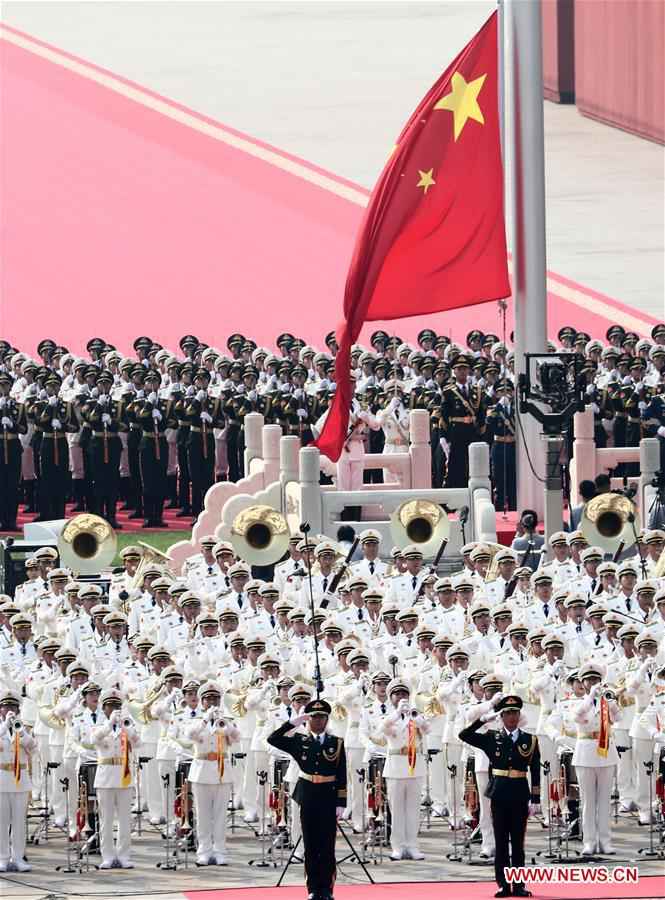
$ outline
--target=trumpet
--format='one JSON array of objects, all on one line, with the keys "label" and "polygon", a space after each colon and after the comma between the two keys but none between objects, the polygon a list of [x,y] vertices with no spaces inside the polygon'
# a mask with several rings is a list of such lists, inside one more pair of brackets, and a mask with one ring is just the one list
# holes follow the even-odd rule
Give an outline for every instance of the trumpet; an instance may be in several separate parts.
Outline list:
[{"label": "trumpet", "polygon": [[601,693],[601,697],[608,701],[617,701],[617,695],[615,691],[608,687],[608,688],[603,689]]},{"label": "trumpet", "polygon": [[19,718],[11,714],[7,718],[7,724],[9,728],[12,732],[20,732],[23,728],[23,724]]}]

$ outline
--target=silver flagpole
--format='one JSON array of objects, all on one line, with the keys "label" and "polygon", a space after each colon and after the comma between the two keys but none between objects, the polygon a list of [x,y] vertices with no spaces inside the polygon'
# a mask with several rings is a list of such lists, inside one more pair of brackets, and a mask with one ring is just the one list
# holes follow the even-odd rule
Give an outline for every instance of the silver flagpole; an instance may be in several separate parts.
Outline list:
[{"label": "silver flagpole", "polygon": [[[517,374],[525,372],[524,355],[528,352],[546,352],[547,332],[544,144],[541,0],[503,0],[504,78],[507,100],[504,107],[505,146],[504,153],[509,177],[512,236],[512,280],[515,314],[515,370]],[[545,474],[545,449],[538,422],[526,414],[517,425],[517,496],[519,509],[532,508],[542,515],[544,511],[543,485],[532,473],[529,458],[537,475],[543,478]]]}]

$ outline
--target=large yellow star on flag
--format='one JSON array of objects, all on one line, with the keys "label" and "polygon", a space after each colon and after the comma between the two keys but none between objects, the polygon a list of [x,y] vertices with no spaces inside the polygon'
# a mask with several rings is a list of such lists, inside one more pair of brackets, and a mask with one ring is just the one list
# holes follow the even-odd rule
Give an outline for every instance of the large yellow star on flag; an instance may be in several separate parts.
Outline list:
[{"label": "large yellow star on flag", "polygon": [[418,172],[420,179],[416,186],[419,188],[423,188],[423,193],[426,194],[428,189],[437,183],[433,177],[433,167],[430,170],[426,171],[418,170]]},{"label": "large yellow star on flag", "polygon": [[469,117],[483,125],[484,123],[483,113],[478,104],[477,99],[486,78],[486,73],[468,83],[460,72],[455,72],[452,77],[452,91],[443,97],[435,104],[434,109],[446,109],[453,112],[454,120],[454,140],[457,141]]}]

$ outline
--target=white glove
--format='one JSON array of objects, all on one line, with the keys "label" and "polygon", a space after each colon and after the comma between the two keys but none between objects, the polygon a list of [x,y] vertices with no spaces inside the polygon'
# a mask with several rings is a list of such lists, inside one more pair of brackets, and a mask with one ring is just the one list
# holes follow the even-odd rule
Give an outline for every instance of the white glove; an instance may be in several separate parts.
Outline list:
[{"label": "white glove", "polygon": [[116,710],[118,709],[112,711],[110,718],[109,716],[109,721],[111,725],[118,725],[120,721],[120,710]]},{"label": "white glove", "polygon": [[307,411],[301,408],[297,410],[297,416],[302,419],[307,417]]},{"label": "white glove", "polygon": [[503,692],[500,691],[492,697],[492,704],[495,708],[505,695]]},{"label": "white glove", "polygon": [[301,399],[304,395],[304,391],[300,388],[294,391],[294,397],[298,399]]},{"label": "white glove", "polygon": [[108,403],[109,399],[108,395],[106,394],[99,394],[98,398],[97,398],[99,403],[104,405],[104,404]]},{"label": "white glove", "polygon": [[0,409],[4,409],[7,404],[7,398],[3,396],[0,396]]},{"label": "white glove", "polygon": [[136,391],[136,399],[143,399],[145,395],[144,389],[140,389]]},{"label": "white glove", "polygon": [[3,427],[10,428],[13,426],[13,420],[7,416],[3,416],[1,420]]},{"label": "white glove", "polygon": [[238,384],[235,389],[237,394],[244,394],[245,392],[245,388],[243,384]]},{"label": "white glove", "polygon": [[148,402],[153,403],[157,403],[158,399],[157,393],[153,391],[149,394],[147,398]]},{"label": "white glove", "polygon": [[90,396],[95,399],[99,396],[99,391],[97,387],[93,387],[90,391]]},{"label": "white glove", "polygon": [[447,459],[450,453],[450,445],[448,441],[444,438],[440,438],[440,444]]},{"label": "white glove", "polygon": [[357,415],[358,419],[364,422],[367,422],[369,415],[367,411],[363,410],[361,410]]},{"label": "white glove", "polygon": [[499,404],[505,407],[508,407],[510,402],[508,397],[503,396],[498,400]]},{"label": "white glove", "polygon": [[101,418],[104,425],[110,425],[112,421],[111,415],[107,413],[103,413]]},{"label": "white glove", "polygon": [[41,400],[45,400],[49,398],[45,389],[41,389],[39,392],[39,399]]},{"label": "white glove", "polygon": [[50,396],[48,400],[49,405],[53,406],[57,405],[58,399],[56,396]]},{"label": "white glove", "polygon": [[409,701],[407,699],[403,699],[399,701],[397,709],[399,713],[403,714],[409,711],[410,707]]},{"label": "white glove", "polygon": [[189,385],[186,391],[186,395],[187,397],[191,397],[193,396],[195,392],[195,388],[191,385]]},{"label": "white glove", "polygon": [[171,391],[174,393],[180,392],[181,388],[181,386],[179,382],[173,382],[171,385]]},{"label": "white glove", "polygon": [[309,714],[301,714],[295,718],[290,720],[291,726],[297,727],[309,721]]},{"label": "white glove", "polygon": [[590,408],[593,412],[593,413],[597,415],[600,414],[600,409],[598,405],[595,402],[590,404]]},{"label": "white glove", "polygon": [[56,418],[54,418],[51,423],[53,429],[56,430],[61,430],[62,426],[60,420]]},{"label": "white glove", "polygon": [[589,695],[592,699],[596,699],[599,695],[601,690],[601,684],[597,682],[591,689]]},{"label": "white glove", "polygon": [[480,717],[480,721],[483,723],[489,722],[498,718],[499,714],[495,710],[490,712],[486,713]]},{"label": "white glove", "polygon": [[400,404],[400,401],[398,397],[394,396],[391,400],[388,407],[388,411],[392,413],[397,409]]},{"label": "white glove", "polygon": [[586,388],[586,394],[589,395],[593,394],[595,390],[595,386],[592,382],[592,384],[589,384]]},{"label": "white glove", "polygon": [[336,817],[338,820],[342,818],[345,812],[345,807],[336,807]]},{"label": "white glove", "polygon": [[640,412],[644,412],[647,408],[648,404],[644,401],[640,401],[638,404],[638,408]]},{"label": "white glove", "polygon": [[635,392],[636,391],[640,391],[643,387],[643,381],[640,381],[634,385]]},{"label": "white glove", "polygon": [[555,674],[559,674],[563,670],[565,665],[563,659],[557,659],[552,666],[552,670]]},{"label": "white glove", "polygon": [[665,426],[660,426],[657,430],[657,435],[662,438],[665,438]]},{"label": "white glove", "polygon": [[252,401],[256,400],[258,395],[257,394],[256,390],[251,390],[248,394],[248,398]]},{"label": "white glove", "polygon": [[205,391],[201,390],[199,390],[196,395],[196,399],[200,402],[202,402],[206,399],[207,395]]},{"label": "white glove", "polygon": [[211,424],[213,420],[211,415],[210,414],[206,412],[202,412],[200,416],[202,421],[206,422],[207,424]]},{"label": "white glove", "polygon": [[152,410],[152,416],[153,420],[157,421],[161,421],[162,420],[162,416],[161,412],[157,409]]}]

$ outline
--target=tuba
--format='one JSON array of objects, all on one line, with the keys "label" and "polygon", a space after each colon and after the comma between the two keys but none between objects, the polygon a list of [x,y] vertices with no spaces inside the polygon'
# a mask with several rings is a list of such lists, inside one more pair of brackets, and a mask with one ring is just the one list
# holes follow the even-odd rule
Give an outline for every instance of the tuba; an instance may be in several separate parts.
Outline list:
[{"label": "tuba", "polygon": [[132,580],[130,590],[136,590],[140,588],[143,580],[143,574],[148,565],[157,564],[167,567],[171,564],[171,560],[169,556],[156,548],[142,541],[137,541],[138,546],[142,548],[143,554]]},{"label": "tuba", "polygon": [[427,500],[408,500],[403,503],[392,513],[390,521],[390,528],[392,539],[398,547],[403,548],[410,544],[415,544],[423,553],[424,557],[433,557],[437,552],[442,542],[448,538],[450,533],[450,523],[447,515],[439,505]]},{"label": "tuba", "polygon": [[116,554],[117,540],[115,533],[109,524],[102,517],[88,513],[82,513],[68,520],[58,538],[58,551],[61,564],[79,575],[95,575],[100,573],[101,569],[110,564]]},{"label": "tuba", "polygon": [[489,542],[483,542],[482,546],[487,548],[489,550],[491,557],[490,563],[485,576],[485,583],[489,583],[493,582],[498,578],[499,574],[497,555],[500,551],[506,549],[505,546],[497,543]]},{"label": "tuba", "polygon": [[580,529],[590,545],[598,546],[607,553],[614,553],[621,544],[625,550],[633,545],[640,530],[639,518],[635,504],[622,494],[602,493],[585,504],[580,524]]},{"label": "tuba", "polygon": [[289,549],[290,532],[286,519],[277,511],[268,505],[252,505],[243,510],[234,518],[230,531],[230,538],[236,554],[250,565],[269,565],[281,559]]}]

